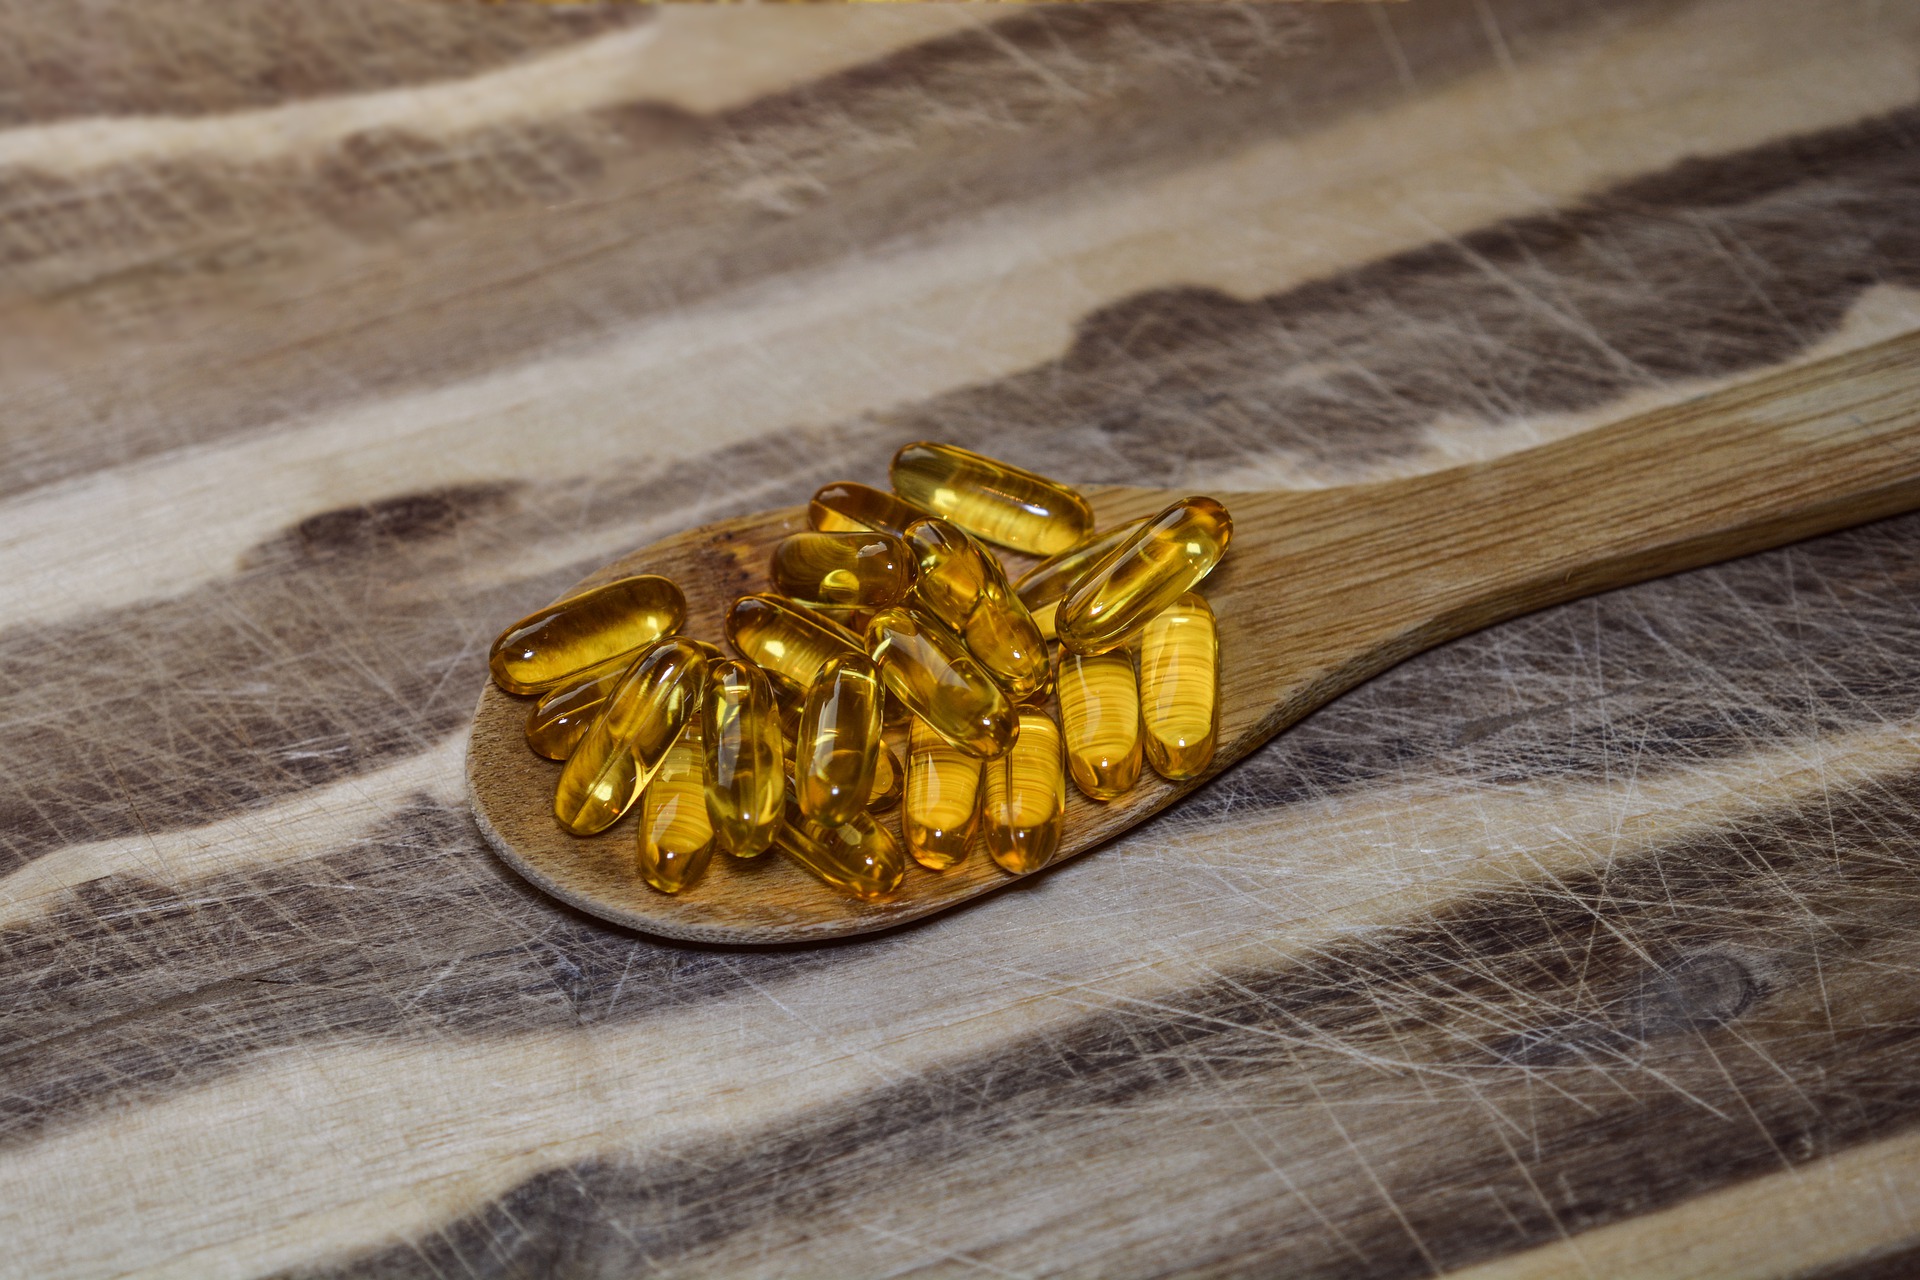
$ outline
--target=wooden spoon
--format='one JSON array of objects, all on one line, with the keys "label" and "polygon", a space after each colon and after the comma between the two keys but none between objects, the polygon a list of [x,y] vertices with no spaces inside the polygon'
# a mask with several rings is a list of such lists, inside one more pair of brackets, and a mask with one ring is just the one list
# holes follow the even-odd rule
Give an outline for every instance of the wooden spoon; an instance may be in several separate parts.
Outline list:
[{"label": "wooden spoon", "polygon": [[[1920,335],[1908,335],[1512,455],[1411,478],[1313,491],[1220,493],[1237,525],[1230,553],[1202,587],[1218,616],[1222,706],[1218,752],[1205,778],[1170,784],[1148,770],[1130,794],[1104,806],[1085,799],[1071,784],[1060,861],[1091,849],[1158,812],[1330,699],[1409,656],[1466,632],[1559,602],[1920,507]],[[571,837],[556,824],[550,808],[559,765],[533,755],[522,738],[530,703],[487,686],[470,737],[467,779],[479,828],[509,864],[545,891],[592,914],[660,936],[721,943],[788,943],[861,934],[931,915],[1014,882],[979,849],[943,875],[912,867],[895,901],[866,904],[828,888],[777,851],[747,862],[717,852],[704,882],[676,897],[653,892],[637,876],[632,818],[593,838]],[[769,551],[782,536],[805,527],[804,509],[789,508],[698,527],[632,553],[587,578],[582,586],[637,572],[663,573],[682,585],[690,607],[686,633],[723,644],[725,610],[738,595],[765,589]],[[1158,510],[1187,491],[1116,487],[1086,490],[1103,527]],[[880,816],[898,831],[898,810]]]}]

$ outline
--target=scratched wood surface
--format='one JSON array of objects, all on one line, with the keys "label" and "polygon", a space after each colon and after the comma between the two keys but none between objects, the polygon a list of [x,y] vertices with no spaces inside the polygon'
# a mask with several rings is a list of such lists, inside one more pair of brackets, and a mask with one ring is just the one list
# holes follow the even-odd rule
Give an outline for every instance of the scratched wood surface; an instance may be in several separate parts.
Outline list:
[{"label": "scratched wood surface", "polygon": [[951,438],[1078,481],[1228,489],[1319,486],[1489,457],[1920,328],[1920,7],[1869,0],[1420,0],[1406,5],[650,13],[349,0],[295,7],[258,0],[0,0],[0,571],[6,605],[0,845],[0,1274],[26,1276],[1239,1275],[1900,1275],[1920,1262],[1920,518],[1901,518],[1555,608],[1430,651],[1333,702],[1184,804],[1102,852],[928,923],[838,946],[751,951],[673,944],[604,926],[531,891],[487,852],[465,811],[461,750],[493,631],[597,565],[677,527],[796,501],[827,478],[875,479],[900,441]]}]

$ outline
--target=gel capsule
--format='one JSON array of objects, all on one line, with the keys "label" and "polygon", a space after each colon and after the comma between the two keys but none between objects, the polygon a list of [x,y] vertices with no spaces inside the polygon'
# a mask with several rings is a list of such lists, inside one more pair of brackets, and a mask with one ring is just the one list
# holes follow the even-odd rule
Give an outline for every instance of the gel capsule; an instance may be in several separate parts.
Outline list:
[{"label": "gel capsule", "polygon": [[854,482],[836,482],[824,486],[815,493],[809,505],[809,523],[814,530],[823,532],[876,531],[902,536],[907,526],[926,513],[913,508],[892,493]]},{"label": "gel capsule", "polygon": [[641,795],[638,839],[638,865],[642,879],[655,890],[669,894],[678,893],[696,883],[706,871],[711,857],[714,833],[707,811],[702,724],[700,715],[691,715]]},{"label": "gel capsule", "polygon": [[903,771],[891,745],[883,741],[878,751],[874,781],[866,805],[867,813],[879,813],[888,810],[900,801],[904,788]]},{"label": "gel capsule", "polygon": [[902,824],[910,855],[922,866],[934,871],[944,871],[964,861],[980,808],[982,761],[952,746],[917,716],[911,726]]},{"label": "gel capsule", "polygon": [[1012,704],[1000,687],[947,629],[928,615],[897,606],[877,614],[869,625],[868,640],[886,686],[957,749],[982,759],[997,756],[1011,746],[1018,724]]},{"label": "gel capsule", "polygon": [[739,659],[720,659],[709,666],[702,718],[708,816],[719,847],[742,859],[757,856],[769,848],[782,811],[785,794],[785,775],[778,703],[770,680],[757,666]]},{"label": "gel capsule", "polygon": [[609,695],[633,660],[634,654],[622,654],[565,678],[542,695],[529,716],[526,729],[526,738],[532,750],[546,758],[563,761],[571,755]]},{"label": "gel capsule", "polygon": [[828,662],[840,655],[865,652],[859,637],[801,606],[773,595],[757,594],[740,597],[731,607],[726,622],[727,639],[738,654],[804,690],[814,682]]},{"label": "gel capsule", "polygon": [[913,584],[913,557],[905,542],[895,535],[876,531],[812,532],[790,535],[777,544],[771,559],[771,578],[776,589],[799,600],[874,610],[904,601]]},{"label": "gel capsule", "polygon": [[897,890],[905,874],[906,859],[897,841],[883,825],[864,813],[837,827],[821,827],[807,821],[791,801],[775,838],[777,845],[795,861],[829,885],[867,901],[885,900]]},{"label": "gel capsule", "polygon": [[700,703],[711,646],[672,636],[643,651],[610,694],[605,707],[567,761],[556,790],[555,815],[574,834],[591,835],[612,825],[634,802]]},{"label": "gel capsule", "polygon": [[1009,753],[984,765],[984,799],[981,823],[987,851],[1001,868],[1018,875],[1048,866],[1058,852],[1066,798],[1060,734],[1053,720],[1040,710],[1021,711],[1018,738]]},{"label": "gel capsule", "polygon": [[1198,593],[1188,592],[1148,623],[1139,640],[1140,691],[1146,754],[1154,769],[1168,779],[1179,780],[1198,776],[1214,756],[1218,726],[1218,665],[1216,620],[1208,603]]},{"label": "gel capsule", "polygon": [[1053,556],[1082,542],[1093,527],[1092,511],[1079,493],[1044,477],[955,446],[923,442],[905,446],[894,456],[889,473],[894,491],[912,505],[949,520],[986,541],[1030,555]]},{"label": "gel capsule", "polygon": [[1069,768],[1076,786],[1090,798],[1105,803],[1127,792],[1139,778],[1142,759],[1141,700],[1132,657],[1125,649],[1090,656],[1062,653],[1057,689]]},{"label": "gel capsule", "polygon": [[1083,654],[1102,653],[1128,643],[1157,615],[1206,576],[1228,548],[1232,529],[1231,516],[1221,504],[1208,497],[1189,497],[1164,510],[1088,571],[1059,605],[1055,625],[1060,643],[1067,650]]},{"label": "gel capsule", "polygon": [[626,652],[634,651],[678,630],[684,621],[686,604],[681,592],[670,580],[653,574],[619,579],[563,599],[512,624],[495,640],[489,657],[493,680],[508,693],[527,694],[542,691],[577,671]]},{"label": "gel capsule", "polygon": [[1093,536],[1070,549],[1044,561],[1020,577],[1014,584],[1015,591],[1037,619],[1040,608],[1064,597],[1086,571],[1118,547],[1153,518],[1142,517]]},{"label": "gel capsule", "polygon": [[1045,688],[1050,672],[1044,636],[1012,589],[997,559],[962,529],[943,519],[920,520],[908,528],[907,541],[917,560],[916,598],[937,618],[958,634],[969,651],[1018,703]]},{"label": "gel capsule", "polygon": [[874,783],[882,729],[880,680],[873,661],[864,654],[850,654],[832,659],[808,692],[799,724],[795,752],[795,785],[799,810],[810,821],[821,826],[840,826],[864,811]]}]

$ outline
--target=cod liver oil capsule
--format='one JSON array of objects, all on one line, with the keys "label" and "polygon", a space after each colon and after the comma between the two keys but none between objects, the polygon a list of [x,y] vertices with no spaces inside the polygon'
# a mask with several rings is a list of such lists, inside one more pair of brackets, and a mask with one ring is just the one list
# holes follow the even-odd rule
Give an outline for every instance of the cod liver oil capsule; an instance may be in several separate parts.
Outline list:
[{"label": "cod liver oil capsule", "polygon": [[1009,753],[985,764],[981,821],[984,842],[993,861],[1011,873],[1022,874],[1043,868],[1053,860],[1059,849],[1066,797],[1061,738],[1055,722],[1042,711],[1028,709],[1020,712],[1018,737]]},{"label": "cod liver oil capsule", "polygon": [[944,871],[964,861],[980,808],[982,761],[952,746],[917,716],[911,725],[902,824],[910,856],[929,870]]},{"label": "cod liver oil capsule", "polygon": [[933,518],[910,525],[906,538],[917,559],[916,600],[958,635],[966,647],[1016,702],[1025,700],[1045,688],[1050,672],[1044,636],[1012,589],[996,558],[965,532],[946,520]]},{"label": "cod liver oil capsule", "polygon": [[705,801],[716,844],[730,855],[745,858],[755,857],[769,849],[782,812],[786,787],[779,708],[771,682],[763,671],[747,661],[729,658],[715,661],[709,666],[702,716],[702,735],[705,758]]},{"label": "cod liver oil capsule", "polygon": [[622,654],[576,673],[555,685],[541,696],[529,716],[526,729],[527,740],[533,752],[550,759],[564,761],[570,756],[636,655]]},{"label": "cod liver oil capsule", "polygon": [[1218,730],[1218,664],[1216,620],[1210,606],[1198,593],[1189,592],[1149,622],[1139,640],[1140,691],[1146,755],[1156,772],[1171,780],[1187,779],[1201,774],[1213,758]]},{"label": "cod liver oil capsule", "polygon": [[905,446],[895,455],[890,470],[891,487],[907,503],[948,520],[981,539],[1031,556],[1054,556],[1082,542],[1093,529],[1092,511],[1082,496],[1070,488],[1036,474],[955,446],[923,442]]},{"label": "cod liver oil capsule", "polygon": [[877,531],[902,536],[907,526],[927,513],[915,509],[892,493],[855,482],[836,482],[824,486],[815,493],[808,507],[809,523],[813,530],[824,532]]},{"label": "cod liver oil capsule", "polygon": [[731,607],[726,622],[727,638],[736,653],[805,691],[834,657],[865,652],[861,639],[854,634],[798,604],[773,595],[757,594],[740,597]]},{"label": "cod liver oil capsule", "polygon": [[1013,706],[999,685],[948,630],[929,615],[898,606],[879,612],[869,625],[868,640],[886,686],[956,748],[982,759],[997,756],[1011,747],[1018,723]]},{"label": "cod liver oil capsule", "polygon": [[791,801],[776,837],[776,844],[794,860],[829,885],[867,901],[885,900],[897,890],[905,874],[906,857],[887,828],[863,812],[839,827],[821,827],[807,821]]},{"label": "cod liver oil capsule", "polygon": [[1204,578],[1227,550],[1233,525],[1225,507],[1209,497],[1189,497],[1161,512],[1090,570],[1061,602],[1054,621],[1058,638],[1064,649],[1085,654],[1105,652],[1131,642],[1150,620]]},{"label": "cod liver oil capsule", "polygon": [[609,695],[605,707],[567,761],[556,790],[555,815],[574,834],[590,835],[610,827],[634,802],[699,704],[712,647],[693,641],[671,636],[643,651]]},{"label": "cod liver oil capsule", "polygon": [[771,559],[771,579],[778,590],[795,599],[829,605],[872,610],[902,602],[912,588],[914,579],[913,555],[899,536],[877,531],[811,532],[789,535],[776,546]]},{"label": "cod liver oil capsule", "polygon": [[799,810],[812,824],[829,827],[842,825],[864,810],[874,785],[882,728],[880,678],[872,660],[862,653],[833,658],[807,693],[798,729],[795,751],[795,789]]},{"label": "cod liver oil capsule", "polygon": [[1057,689],[1069,768],[1075,783],[1087,797],[1105,803],[1127,792],[1139,778],[1142,759],[1141,700],[1132,657],[1125,649],[1097,655],[1062,654]]},{"label": "cod liver oil capsule", "polygon": [[707,812],[702,717],[692,714],[641,795],[638,837],[638,866],[642,877],[650,887],[666,894],[678,893],[696,883],[706,871],[711,857],[714,832]]},{"label": "cod liver oil capsule", "polygon": [[1086,571],[1118,547],[1154,517],[1149,516],[1134,520],[1093,536],[1072,548],[1044,561],[1020,577],[1014,584],[1015,591],[1038,620],[1040,608],[1064,597]]},{"label": "cod liver oil capsule", "polygon": [[868,813],[881,813],[891,808],[900,801],[904,790],[903,771],[891,745],[882,741],[877,756],[875,776],[866,807]]},{"label": "cod liver oil capsule", "polygon": [[529,694],[545,690],[572,674],[622,653],[630,653],[678,630],[684,622],[686,605],[681,592],[670,580],[654,575],[641,575],[616,580],[563,599],[512,624],[495,640],[489,657],[493,680],[508,693]]}]

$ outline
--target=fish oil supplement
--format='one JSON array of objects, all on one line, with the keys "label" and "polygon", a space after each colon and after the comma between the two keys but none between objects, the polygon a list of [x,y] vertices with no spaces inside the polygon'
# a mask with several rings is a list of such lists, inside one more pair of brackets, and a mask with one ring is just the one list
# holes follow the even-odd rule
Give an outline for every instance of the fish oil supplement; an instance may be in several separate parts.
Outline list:
[{"label": "fish oil supplement", "polygon": [[762,670],[744,660],[727,658],[709,664],[701,717],[705,770],[705,801],[716,844],[731,855],[750,859],[768,850],[782,813],[786,788],[779,706],[771,682]]},{"label": "fish oil supplement", "polygon": [[1090,656],[1062,653],[1057,688],[1069,770],[1076,785],[1087,797],[1105,803],[1127,792],[1138,779],[1142,764],[1141,701],[1132,655],[1123,649]]},{"label": "fish oil supplement", "polygon": [[686,607],[683,595],[672,581],[653,574],[618,579],[563,599],[512,624],[494,641],[489,662],[493,680],[508,693],[529,694],[545,690],[572,674],[622,653],[629,653],[677,631],[684,622]]},{"label": "fish oil supplement", "polygon": [[698,708],[712,646],[671,636],[642,651],[609,695],[601,715],[593,722],[563,768],[555,795],[555,815],[573,834],[590,835],[610,827],[635,801],[694,711]]},{"label": "fish oil supplement", "polygon": [[904,788],[903,770],[891,745],[883,741],[877,754],[875,776],[866,806],[867,813],[884,812],[900,802]]},{"label": "fish oil supplement", "polygon": [[795,794],[800,812],[811,822],[821,826],[840,826],[864,811],[874,783],[882,730],[880,677],[871,658],[857,653],[833,658],[807,693],[797,733],[794,767]]},{"label": "fish oil supplement", "polygon": [[947,520],[932,518],[919,521],[908,528],[907,541],[917,560],[916,600],[959,636],[968,650],[1002,686],[1015,702],[1025,700],[1045,688],[1050,672],[1045,639],[1008,582],[998,560],[968,534]]},{"label": "fish oil supplement", "polygon": [[1030,614],[1037,628],[1045,641],[1052,641],[1056,639],[1056,614],[1059,601],[1054,600],[1031,610]]},{"label": "fish oil supplement", "polygon": [[1161,512],[1085,573],[1058,607],[1055,624],[1059,642],[1068,651],[1086,654],[1101,653],[1131,642],[1150,620],[1204,578],[1225,552],[1231,539],[1232,521],[1225,507],[1209,497],[1189,497]]},{"label": "fish oil supplement", "polygon": [[865,530],[838,532],[804,532],[785,537],[772,554],[770,576],[775,587],[786,595],[803,601],[873,610],[904,601],[914,582],[913,555],[901,537],[882,532]]},{"label": "fish oil supplement", "polygon": [[897,606],[877,613],[869,626],[868,641],[886,687],[955,747],[978,758],[996,757],[1012,745],[1018,724],[1012,704],[1001,688],[953,635],[931,616],[910,608]]},{"label": "fish oil supplement", "polygon": [[964,861],[980,807],[982,762],[953,746],[916,716],[910,730],[902,826],[911,857],[928,870],[944,871]]},{"label": "fish oil supplement", "polygon": [[866,651],[859,637],[800,605],[774,595],[758,594],[739,597],[729,610],[725,629],[731,646],[741,656],[803,690],[811,686],[832,658]]},{"label": "fish oil supplement", "polygon": [[1020,713],[1018,737],[1009,753],[984,764],[981,824],[984,842],[992,859],[1005,870],[1019,875],[1048,866],[1058,852],[1066,798],[1061,736],[1053,720],[1045,712],[1028,708]]},{"label": "fish oil supplement", "polygon": [[863,812],[838,827],[821,827],[808,821],[791,800],[776,836],[776,844],[797,863],[831,886],[866,901],[881,901],[894,894],[905,875],[906,858],[897,841],[885,826]]},{"label": "fish oil supplement", "polygon": [[711,857],[714,833],[707,809],[702,716],[692,714],[641,794],[638,830],[638,866],[642,878],[652,889],[669,894],[681,892],[698,881],[707,869]]},{"label": "fish oil supplement", "polygon": [[874,610],[869,608],[828,604],[811,601],[797,601],[809,611],[857,636],[863,635],[868,621]]},{"label": "fish oil supplement", "polygon": [[569,757],[633,659],[634,654],[622,654],[566,678],[542,694],[528,718],[525,737],[535,753],[550,759],[564,761]]},{"label": "fish oil supplement", "polygon": [[824,532],[877,531],[902,536],[907,526],[925,515],[892,493],[854,482],[836,482],[824,486],[815,493],[807,509],[811,529]]},{"label": "fish oil supplement", "polygon": [[896,453],[889,470],[893,491],[911,505],[948,520],[985,541],[1029,555],[1045,557],[1056,555],[1082,542],[1093,529],[1093,513],[1083,497],[1070,488],[1036,474],[956,446],[924,442],[907,445]]},{"label": "fish oil supplement", "polygon": [[1214,756],[1218,727],[1218,662],[1216,618],[1204,597],[1190,591],[1148,622],[1139,640],[1140,700],[1147,756],[1155,771],[1172,781],[1192,778],[1203,772]]},{"label": "fish oil supplement", "polygon": [[1140,518],[1096,534],[1070,549],[1044,561],[1023,575],[1013,584],[1016,592],[1038,621],[1040,608],[1064,597],[1086,571],[1118,547],[1154,517]]}]

